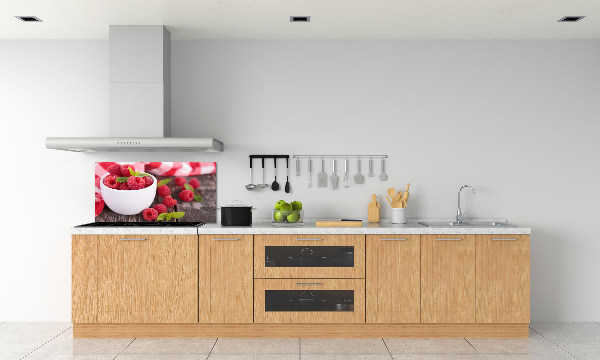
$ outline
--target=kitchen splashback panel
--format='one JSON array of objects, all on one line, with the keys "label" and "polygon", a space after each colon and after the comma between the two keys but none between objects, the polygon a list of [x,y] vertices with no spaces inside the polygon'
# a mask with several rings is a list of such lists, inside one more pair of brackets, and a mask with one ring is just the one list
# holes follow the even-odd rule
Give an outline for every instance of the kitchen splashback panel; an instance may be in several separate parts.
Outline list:
[{"label": "kitchen splashback panel", "polygon": [[[216,162],[97,162],[95,166],[95,222],[128,222],[171,221],[216,223]],[[162,204],[166,206],[167,214],[161,214],[165,210],[156,204]],[[157,211],[149,210],[144,214],[144,209],[153,208]]]}]

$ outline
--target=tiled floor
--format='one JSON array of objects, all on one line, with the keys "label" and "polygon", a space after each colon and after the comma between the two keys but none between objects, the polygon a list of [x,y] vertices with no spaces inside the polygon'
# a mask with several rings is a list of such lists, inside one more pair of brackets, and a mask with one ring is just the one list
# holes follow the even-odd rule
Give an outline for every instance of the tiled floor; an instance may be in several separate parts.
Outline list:
[{"label": "tiled floor", "polygon": [[406,339],[402,338],[382,339],[228,339],[77,339],[73,339],[71,323],[17,323],[0,321],[0,360],[84,359],[97,360],[186,360],[190,359],[233,360],[290,360],[294,359],[317,360],[502,360],[600,360],[600,323],[531,323],[529,339],[487,339],[483,338],[449,339]]}]

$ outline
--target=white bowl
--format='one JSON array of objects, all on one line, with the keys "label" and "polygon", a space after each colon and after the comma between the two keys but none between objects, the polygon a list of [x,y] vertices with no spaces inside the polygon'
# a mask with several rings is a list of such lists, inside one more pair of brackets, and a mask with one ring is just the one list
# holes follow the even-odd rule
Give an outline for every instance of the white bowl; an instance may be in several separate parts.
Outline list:
[{"label": "white bowl", "polygon": [[100,185],[101,193],[105,203],[113,212],[123,215],[135,215],[140,213],[151,205],[156,196],[157,182],[156,178],[152,175],[148,175],[154,180],[151,186],[138,190],[118,190],[110,188],[104,185],[104,178],[110,174],[107,174],[101,178]]}]

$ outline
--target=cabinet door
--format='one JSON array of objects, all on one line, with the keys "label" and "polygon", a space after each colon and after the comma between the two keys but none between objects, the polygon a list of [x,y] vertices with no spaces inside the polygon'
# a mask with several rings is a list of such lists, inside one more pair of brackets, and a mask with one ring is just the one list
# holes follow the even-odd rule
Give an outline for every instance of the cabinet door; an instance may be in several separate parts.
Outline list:
[{"label": "cabinet door", "polygon": [[476,270],[477,278],[476,282],[477,288],[476,302],[477,306],[477,323],[529,323],[530,319],[530,241],[528,235],[478,235],[476,243]]},{"label": "cabinet door", "polygon": [[200,235],[199,240],[199,319],[200,323],[253,323],[253,235]]},{"label": "cabinet door", "polygon": [[197,285],[198,267],[198,242],[197,235],[109,235],[98,238],[98,287],[99,323],[190,323],[198,321]]},{"label": "cabinet door", "polygon": [[475,235],[421,235],[421,323],[475,323]]},{"label": "cabinet door", "polygon": [[367,235],[366,258],[367,275],[366,280],[367,323],[420,323],[420,235]]},{"label": "cabinet door", "polygon": [[97,268],[98,260],[97,255],[98,237],[93,235],[72,235],[72,323],[92,323],[97,322],[97,308],[98,304],[97,279]]}]

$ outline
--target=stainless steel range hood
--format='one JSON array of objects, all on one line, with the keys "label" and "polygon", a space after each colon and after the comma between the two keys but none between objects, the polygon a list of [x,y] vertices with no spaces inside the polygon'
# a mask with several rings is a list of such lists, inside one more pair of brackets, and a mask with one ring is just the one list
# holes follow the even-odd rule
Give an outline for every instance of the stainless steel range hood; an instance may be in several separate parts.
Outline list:
[{"label": "stainless steel range hood", "polygon": [[52,149],[81,152],[102,151],[224,151],[223,143],[213,138],[171,138],[171,134],[170,41],[170,32],[163,26],[119,26],[110,26],[109,57],[109,137],[47,137],[46,148]]}]

